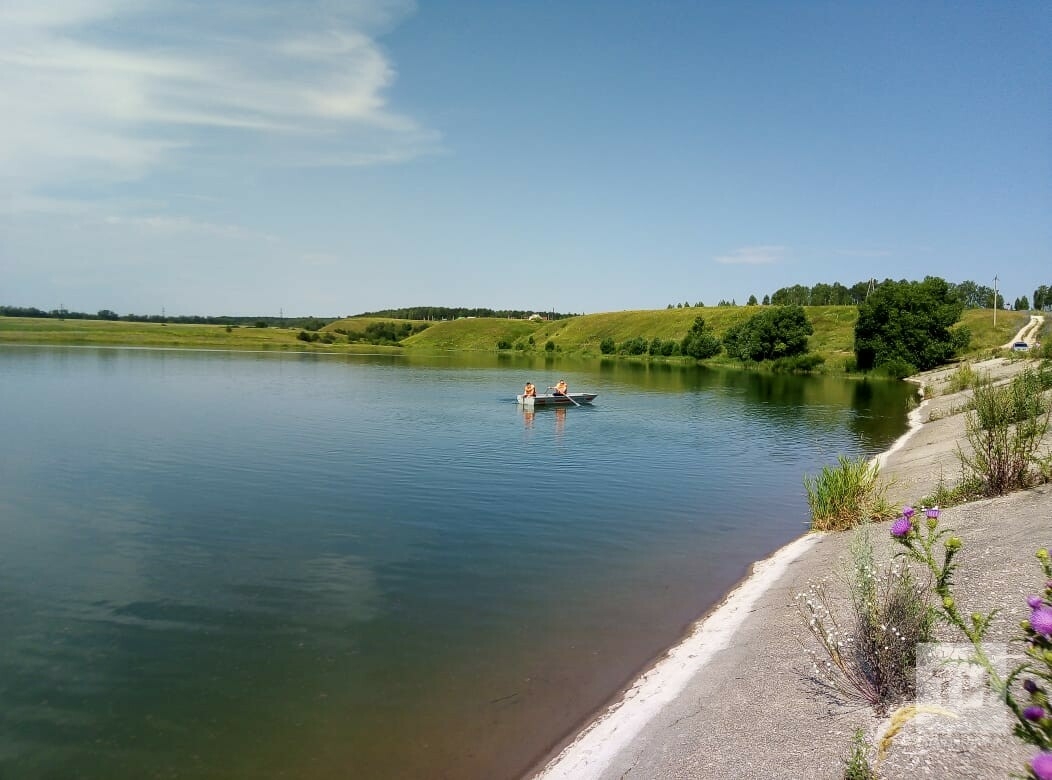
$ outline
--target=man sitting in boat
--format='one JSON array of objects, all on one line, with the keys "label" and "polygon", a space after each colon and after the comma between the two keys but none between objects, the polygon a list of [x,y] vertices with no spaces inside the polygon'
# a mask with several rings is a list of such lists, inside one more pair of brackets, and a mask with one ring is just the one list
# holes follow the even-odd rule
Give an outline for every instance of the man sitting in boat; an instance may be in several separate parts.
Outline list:
[{"label": "man sitting in boat", "polygon": [[568,395],[568,386],[565,380],[561,379],[553,389],[555,394],[561,395],[565,396]]},{"label": "man sitting in boat", "polygon": [[524,388],[523,397],[537,397],[536,389],[533,383],[527,382]]}]

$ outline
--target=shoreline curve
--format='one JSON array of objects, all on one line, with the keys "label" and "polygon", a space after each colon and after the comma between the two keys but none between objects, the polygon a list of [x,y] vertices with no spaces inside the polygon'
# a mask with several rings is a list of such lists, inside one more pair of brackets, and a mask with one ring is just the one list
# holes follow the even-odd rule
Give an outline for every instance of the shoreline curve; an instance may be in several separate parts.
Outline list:
[{"label": "shoreline curve", "polygon": [[[674,701],[692,679],[719,652],[728,646],[758,600],[785,572],[789,566],[800,558],[827,534],[823,532],[807,532],[751,566],[749,574],[730,591],[716,607],[695,622],[684,637],[636,678],[615,702],[605,707],[567,743],[565,747],[538,770],[533,768],[526,776],[532,780],[587,780],[599,777],[618,755],[666,705]],[[908,429],[886,449],[870,460],[883,470],[890,456],[903,448],[922,426],[922,411],[929,402],[925,399],[907,414]],[[908,379],[918,385],[918,392],[922,392],[918,379]]]}]

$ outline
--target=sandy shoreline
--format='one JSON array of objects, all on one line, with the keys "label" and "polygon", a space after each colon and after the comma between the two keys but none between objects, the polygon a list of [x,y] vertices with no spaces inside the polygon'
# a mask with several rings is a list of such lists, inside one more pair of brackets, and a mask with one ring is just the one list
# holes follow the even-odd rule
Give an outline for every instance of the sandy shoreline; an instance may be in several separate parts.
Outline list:
[{"label": "sandy shoreline", "polygon": [[610,764],[616,754],[665,706],[683,691],[689,680],[719,652],[726,648],[760,596],[783,574],[788,566],[816,543],[822,534],[806,534],[783,547],[767,558],[754,564],[749,575],[704,618],[695,623],[686,637],[673,647],[634,682],[618,701],[590,723],[560,754],[535,776],[539,780],[573,780],[596,777]]},{"label": "sandy shoreline", "polygon": [[[831,570],[843,554],[849,534],[808,533],[754,565],[749,575],[712,611],[693,625],[687,636],[637,678],[616,703],[610,705],[532,776],[539,780],[639,777],[766,777],[774,770],[786,777],[837,777],[842,772],[841,758],[854,727],[875,734],[880,726],[868,710],[844,706],[800,694],[803,626],[789,604],[805,582]],[[957,446],[964,431],[963,414],[939,416],[961,402],[957,394],[925,401],[908,414],[909,429],[875,459],[890,482],[889,498],[906,503],[917,501],[943,479],[953,481]],[[1041,544],[1052,542],[1052,492],[1046,488],[968,505],[944,513],[967,538],[971,527],[990,528],[990,505],[1000,506],[995,519],[1004,526],[1004,538],[1045,537]],[[1027,577],[1026,553],[989,546],[974,552],[985,560],[970,583],[962,580],[962,592],[979,596],[990,587],[977,584],[994,575],[1004,596],[998,604],[1010,616],[1015,610],[1016,592],[1004,593],[1004,582]],[[989,776],[993,767],[1006,767],[1001,776],[1010,773],[1017,748],[1008,741],[966,756],[979,775],[942,774],[927,754],[898,759],[904,777],[921,767],[928,776]],[[782,705],[777,720],[755,722],[756,705],[770,706],[771,697]],[[1018,366],[998,359],[976,366],[994,376],[1012,373]],[[791,744],[798,735],[785,719],[799,718],[798,732],[822,731],[810,745]],[[949,369],[912,379],[920,386],[945,384]],[[1036,505],[1036,513],[1025,523],[1014,517],[1017,507]],[[885,777],[898,776],[894,759],[885,766]],[[1004,572],[1015,564],[1019,572]],[[742,722],[748,712],[753,722]]]}]

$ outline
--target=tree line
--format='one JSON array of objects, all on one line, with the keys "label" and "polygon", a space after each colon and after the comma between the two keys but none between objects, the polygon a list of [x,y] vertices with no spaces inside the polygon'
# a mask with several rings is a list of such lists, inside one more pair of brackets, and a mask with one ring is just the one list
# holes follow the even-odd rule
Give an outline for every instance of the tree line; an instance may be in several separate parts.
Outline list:
[{"label": "tree line", "polygon": [[[894,281],[888,278],[881,282],[871,279],[846,286],[840,282],[820,283],[810,286],[798,284],[780,288],[771,294],[763,296],[762,305],[789,305],[810,306],[843,305],[861,305],[877,287]],[[957,283],[947,283],[951,294],[959,300],[966,309],[994,307],[995,291],[993,287],[968,280]],[[1052,308],[1052,286],[1042,285],[1033,292],[1033,309]],[[1012,307],[1016,310],[1029,310],[1031,301],[1024,295],[1015,299]],[[688,302],[668,304],[667,309],[703,307],[703,302],[692,304]],[[1004,308],[1005,299],[1001,291],[996,291],[996,308]],[[746,305],[751,306],[762,304],[755,295],[750,295]],[[737,306],[736,300],[721,300],[717,306]]]},{"label": "tree line", "polygon": [[141,323],[204,324],[236,326],[269,327],[297,327],[315,331],[336,320],[336,318],[294,317],[279,317],[252,315],[205,316],[197,315],[141,315],[133,313],[122,315],[106,308],[95,313],[73,311],[60,308],[47,311],[32,307],[21,307],[0,305],[0,316],[35,318],[137,322]]},{"label": "tree line", "polygon": [[564,319],[578,315],[570,313],[536,311],[532,310],[495,310],[487,308],[444,307],[436,306],[420,306],[374,311],[353,315],[353,317],[386,317],[394,319],[425,320],[429,321],[450,320],[468,317],[479,317],[524,319],[534,314],[538,314],[550,320],[557,319]]}]

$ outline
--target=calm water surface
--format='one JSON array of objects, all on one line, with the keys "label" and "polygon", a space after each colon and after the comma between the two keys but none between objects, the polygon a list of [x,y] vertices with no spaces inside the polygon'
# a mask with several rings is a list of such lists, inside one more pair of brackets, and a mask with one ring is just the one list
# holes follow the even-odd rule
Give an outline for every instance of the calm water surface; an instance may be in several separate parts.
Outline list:
[{"label": "calm water surface", "polygon": [[[0,778],[514,777],[524,771],[711,606],[757,560],[803,532],[808,514],[800,477],[844,454],[874,454],[905,430],[906,385],[653,366],[480,357],[433,358],[243,354],[145,350],[0,348]],[[527,379],[544,388],[564,376],[572,389],[599,392],[595,407],[523,412],[513,398]]]}]

